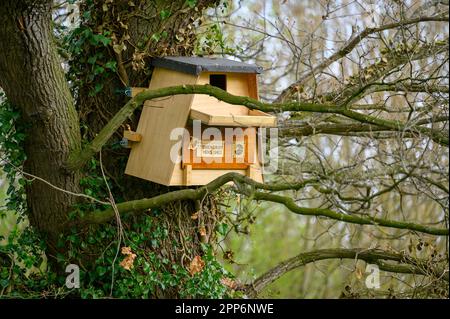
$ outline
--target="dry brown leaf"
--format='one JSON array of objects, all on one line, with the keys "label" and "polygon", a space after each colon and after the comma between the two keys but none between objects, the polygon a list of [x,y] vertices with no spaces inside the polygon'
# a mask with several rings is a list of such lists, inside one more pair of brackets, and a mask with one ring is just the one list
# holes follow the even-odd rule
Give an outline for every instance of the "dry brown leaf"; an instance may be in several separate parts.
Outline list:
[{"label": "dry brown leaf", "polygon": [[199,215],[199,211],[195,212],[192,216],[191,214],[191,219],[195,220],[198,219]]},{"label": "dry brown leaf", "polygon": [[189,267],[189,271],[192,276],[202,271],[205,265],[205,263],[200,256],[196,255],[192,260]]},{"label": "dry brown leaf", "polygon": [[220,281],[223,285],[231,289],[236,289],[237,285],[236,281],[233,280],[227,277],[225,277],[220,280]]},{"label": "dry brown leaf", "polygon": [[206,230],[206,228],[204,226],[200,226],[199,229],[199,234],[203,237],[205,237],[207,235]]},{"label": "dry brown leaf", "polygon": [[121,253],[124,255],[129,255],[133,254],[130,247],[126,246],[125,246],[121,248]]},{"label": "dry brown leaf", "polygon": [[132,269],[134,265],[134,261],[137,255],[133,253],[130,247],[122,247],[121,249],[121,253],[126,256],[120,263],[119,265],[125,269],[127,270],[131,270]]}]

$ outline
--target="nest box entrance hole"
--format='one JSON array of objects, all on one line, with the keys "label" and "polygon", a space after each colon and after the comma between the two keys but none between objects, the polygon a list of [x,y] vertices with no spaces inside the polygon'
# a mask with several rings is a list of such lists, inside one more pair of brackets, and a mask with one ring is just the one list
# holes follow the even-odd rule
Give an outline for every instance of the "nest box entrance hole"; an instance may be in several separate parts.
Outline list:
[{"label": "nest box entrance hole", "polygon": [[209,84],[213,86],[217,87],[225,91],[227,90],[227,79],[225,74],[210,74],[209,79]]}]

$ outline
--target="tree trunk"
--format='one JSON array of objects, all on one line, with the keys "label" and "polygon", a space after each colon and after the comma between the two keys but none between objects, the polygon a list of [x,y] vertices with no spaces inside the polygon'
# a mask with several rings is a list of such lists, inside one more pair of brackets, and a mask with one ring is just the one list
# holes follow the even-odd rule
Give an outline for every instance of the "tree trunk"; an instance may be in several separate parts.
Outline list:
[{"label": "tree trunk", "polygon": [[[91,140],[95,135],[127,101],[127,97],[115,95],[114,91],[124,87],[123,70],[127,73],[127,85],[134,86],[148,85],[151,70],[133,68],[137,54],[143,54],[143,59],[158,55],[192,55],[195,39],[195,30],[191,25],[194,19],[201,15],[202,8],[217,2],[216,0],[198,0],[196,9],[188,6],[185,0],[159,3],[172,13],[171,18],[161,19],[160,9],[151,0],[144,8],[144,18],[137,18],[139,14],[122,14],[143,8],[128,8],[128,1],[120,1],[107,4],[118,8],[105,11],[101,2],[89,2],[91,19],[82,23],[81,27],[88,26],[95,35],[102,34],[102,26],[118,39],[130,36],[129,41],[137,42],[151,39],[151,35],[165,30],[167,34],[166,40],[155,43],[151,42],[144,52],[137,52],[132,45],[120,58],[111,45],[100,47],[87,43],[81,55],[72,57],[72,70],[79,70],[76,76],[83,84],[75,83],[77,94],[76,107],[63,71],[53,37],[51,0],[6,0],[0,7],[0,84],[12,104],[19,108],[22,114],[21,119],[28,127],[25,148],[27,159],[24,165],[24,171],[44,179],[60,189],[53,188],[37,179],[27,186],[28,215],[33,226],[47,236],[48,256],[55,256],[58,251],[56,243],[77,197],[60,190],[82,193],[80,182],[83,171],[71,171],[65,168],[65,163],[70,153],[79,150],[82,142],[80,124],[87,129],[82,131],[84,139]],[[201,202],[177,202],[150,213],[154,227],[167,231],[168,235],[163,239],[157,249],[151,246],[141,248],[141,255],[156,253],[160,260],[169,260],[166,271],[172,271],[172,264],[178,264],[187,268],[194,257],[203,254],[201,243],[214,240],[215,222],[221,218],[213,197],[209,196]],[[167,187],[123,175],[128,151],[105,145],[102,155],[105,171],[112,183],[111,187],[115,200],[120,201],[152,196],[171,190]],[[107,62],[116,61],[122,70],[107,78],[90,80],[90,64],[83,58],[95,55],[101,49]],[[82,264],[86,270],[95,273],[95,260],[106,248],[100,243],[89,247],[89,251],[80,251],[80,256],[91,257]],[[157,289],[152,295],[156,297],[177,297],[179,293],[175,287],[169,289]],[[104,87],[98,94],[92,95],[92,87],[101,82]],[[110,14],[117,14],[122,17],[132,16],[129,21],[124,20],[117,24],[117,17]],[[134,220],[124,221],[125,228],[132,229]],[[99,170],[87,173],[87,177],[100,176]],[[195,220],[190,217],[197,211],[200,217]],[[121,132],[116,132],[115,141],[119,140]],[[122,65],[120,61],[129,61]]]},{"label": "tree trunk", "polygon": [[[51,17],[53,1],[31,1],[7,0],[0,5],[0,83],[11,103],[20,109],[22,114],[21,118],[28,127],[25,148],[27,158],[24,167],[24,171],[39,177],[60,188],[72,192],[80,192],[80,173],[64,170],[64,163],[71,151],[79,148],[81,143],[78,117],[54,42]],[[55,253],[55,244],[62,225],[67,219],[68,213],[77,198],[55,189],[38,180],[35,180],[26,187],[27,202],[31,224],[46,236],[50,254]]]}]

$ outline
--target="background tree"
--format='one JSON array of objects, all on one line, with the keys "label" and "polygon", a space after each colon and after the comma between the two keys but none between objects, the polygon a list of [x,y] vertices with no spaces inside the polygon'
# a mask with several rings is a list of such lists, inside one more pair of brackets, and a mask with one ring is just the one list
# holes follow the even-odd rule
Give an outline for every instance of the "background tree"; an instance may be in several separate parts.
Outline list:
[{"label": "background tree", "polygon": [[[56,273],[71,261],[82,267],[82,290],[75,292],[84,297],[215,297],[270,294],[270,284],[291,270],[307,266],[292,277],[297,285],[285,288],[285,295],[302,297],[341,296],[448,296],[448,19],[448,10],[443,1],[385,1],[377,5],[362,1],[274,2],[160,1],[94,1],[62,2],[24,0],[7,2],[0,9],[0,85],[8,98],[2,103],[1,148],[9,186],[6,217],[13,211],[28,217],[35,232],[12,233],[2,248],[1,294],[16,295],[30,290],[39,295],[69,294],[62,286],[64,278]],[[167,188],[123,175],[127,154],[118,144],[124,124],[136,127],[140,106],[147,99],[190,93],[209,94],[229,102],[280,114],[280,170],[264,185],[230,173],[204,187],[179,189]],[[130,100],[122,93],[127,86],[146,86],[151,77],[148,60],[151,56],[190,55],[194,53],[225,54],[266,67],[261,88],[262,102],[233,96],[210,86],[188,86],[145,92]],[[394,274],[379,291],[368,290],[363,286],[364,263],[377,264],[384,274]],[[279,241],[249,246],[243,234],[250,232],[254,240],[280,237]],[[21,264],[44,269],[38,280],[23,271]],[[51,265],[46,272],[39,259],[44,255],[29,253],[42,248]],[[223,260],[231,274],[216,261],[222,248]],[[332,276],[320,277],[311,266],[316,266]],[[276,215],[281,209],[305,216]],[[257,276],[249,276],[246,263],[252,264]],[[266,254],[257,253],[262,246]]]}]

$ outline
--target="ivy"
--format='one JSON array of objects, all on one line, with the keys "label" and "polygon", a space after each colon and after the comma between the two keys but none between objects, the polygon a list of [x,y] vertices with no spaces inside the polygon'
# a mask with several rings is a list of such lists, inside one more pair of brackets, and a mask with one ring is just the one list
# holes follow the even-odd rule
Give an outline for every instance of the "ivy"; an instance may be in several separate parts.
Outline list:
[{"label": "ivy", "polygon": [[[91,229],[84,239],[80,238],[75,230],[71,234],[61,237],[59,245],[69,247],[72,253],[66,259],[61,255],[61,263],[66,264],[82,257],[85,252],[92,252],[101,247],[101,253],[91,268],[81,270],[80,275],[81,288],[78,293],[83,298],[101,298],[108,297],[133,298],[149,298],[156,295],[163,295],[167,293],[176,291],[181,298],[219,298],[232,297],[232,292],[220,282],[225,277],[232,277],[216,259],[211,246],[207,245],[202,246],[205,265],[202,271],[192,276],[182,264],[172,264],[169,259],[161,256],[160,251],[162,245],[168,238],[168,229],[159,222],[156,216],[144,216],[133,223],[131,229],[127,229],[123,245],[127,245],[137,256],[132,269],[126,270],[120,264],[124,256],[119,254],[117,258],[117,231],[116,226],[111,224]],[[173,249],[180,249],[180,243],[173,243]],[[123,220],[124,224],[131,221]]]},{"label": "ivy", "polygon": [[[24,124],[19,121],[20,117],[20,113],[6,98],[4,94],[0,92],[0,149],[2,160],[6,160],[2,168],[5,173],[8,184],[6,204],[6,210],[12,211],[18,213],[19,217],[23,219],[26,209],[25,190],[26,180],[21,176],[17,174],[17,168],[21,168],[26,158],[24,147],[24,143],[26,136],[25,132],[26,128]],[[5,210],[0,211],[0,218],[5,217]]]},{"label": "ivy", "polygon": [[[94,96],[102,91],[105,81],[115,73],[117,68],[117,61],[109,59],[107,50],[113,45],[113,36],[109,30],[103,30],[100,32],[94,30],[89,23],[92,18],[89,8],[94,9],[94,2],[88,2],[88,10],[85,10],[82,15],[82,23],[77,27],[67,32],[62,40],[63,45],[70,57],[69,63],[70,67],[68,74],[68,78],[73,84],[73,88],[78,88],[84,86],[90,87],[89,95]],[[89,55],[93,47],[95,50],[95,55]],[[85,71],[88,67],[88,72]]]}]

